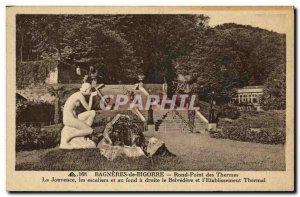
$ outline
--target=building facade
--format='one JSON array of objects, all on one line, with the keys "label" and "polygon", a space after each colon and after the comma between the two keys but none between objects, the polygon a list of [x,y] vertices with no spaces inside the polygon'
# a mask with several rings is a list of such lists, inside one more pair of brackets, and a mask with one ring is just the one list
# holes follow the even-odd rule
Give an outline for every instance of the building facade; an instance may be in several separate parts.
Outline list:
[{"label": "building facade", "polygon": [[263,86],[248,86],[241,88],[237,89],[236,94],[237,95],[233,98],[232,99],[232,103],[233,103],[237,106],[240,111],[261,111],[261,98],[263,94]]}]

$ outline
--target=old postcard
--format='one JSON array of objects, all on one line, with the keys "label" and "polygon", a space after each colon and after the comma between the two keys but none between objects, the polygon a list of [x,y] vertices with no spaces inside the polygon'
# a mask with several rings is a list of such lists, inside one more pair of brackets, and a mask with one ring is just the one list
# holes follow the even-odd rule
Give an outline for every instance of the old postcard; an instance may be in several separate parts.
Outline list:
[{"label": "old postcard", "polygon": [[7,191],[187,191],[294,191],[294,7],[15,7],[7,7],[7,182]]}]

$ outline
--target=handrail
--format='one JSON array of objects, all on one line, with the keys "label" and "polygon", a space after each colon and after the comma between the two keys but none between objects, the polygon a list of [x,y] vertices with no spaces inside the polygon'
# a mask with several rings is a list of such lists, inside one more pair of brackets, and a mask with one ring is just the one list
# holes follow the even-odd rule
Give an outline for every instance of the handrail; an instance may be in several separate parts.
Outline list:
[{"label": "handrail", "polygon": [[[181,114],[176,110],[172,110],[172,112],[176,112],[175,113],[182,121],[185,125],[186,126],[187,126],[190,132],[193,132],[195,128],[195,126],[191,124],[183,118]],[[182,128],[182,129],[183,130],[185,127]]]},{"label": "handrail", "polygon": [[209,122],[203,114],[202,115],[200,111],[194,111],[197,113],[194,115],[198,116],[199,119],[205,123],[209,123]]}]

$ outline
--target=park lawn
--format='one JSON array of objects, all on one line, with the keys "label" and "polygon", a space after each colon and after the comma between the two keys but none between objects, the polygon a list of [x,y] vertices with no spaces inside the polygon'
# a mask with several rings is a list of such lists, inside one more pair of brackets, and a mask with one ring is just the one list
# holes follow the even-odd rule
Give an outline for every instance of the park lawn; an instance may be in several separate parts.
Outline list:
[{"label": "park lawn", "polygon": [[245,126],[251,128],[271,128],[275,127],[280,128],[282,127],[285,128],[286,111],[284,110],[271,110],[267,111],[263,111],[259,112],[254,111],[248,112],[239,112],[241,113],[239,118],[235,120],[230,121],[226,121],[226,119],[222,118],[220,120],[218,124],[219,127],[236,126]]},{"label": "park lawn", "polygon": [[152,158],[118,158],[113,161],[109,161],[102,157],[98,149],[74,150],[61,150],[57,148],[43,150],[39,150],[18,152],[16,156],[16,170],[40,170],[59,171],[63,170],[67,171],[74,170],[92,171],[105,170],[177,170],[195,170],[199,171],[204,170],[215,170],[219,171],[224,170],[231,171],[240,170],[244,171],[251,170],[255,171],[262,170],[285,170],[285,145],[272,145],[252,143],[236,141],[224,139],[217,139],[211,138],[206,134],[176,133],[145,133],[146,136],[155,136],[165,141],[166,145],[171,152],[178,156],[165,158],[160,157]]}]

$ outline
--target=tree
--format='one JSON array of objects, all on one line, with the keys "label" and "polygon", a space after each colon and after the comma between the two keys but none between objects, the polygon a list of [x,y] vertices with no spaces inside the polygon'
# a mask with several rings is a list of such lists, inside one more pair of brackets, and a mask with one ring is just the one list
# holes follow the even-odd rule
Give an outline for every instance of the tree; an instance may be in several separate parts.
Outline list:
[{"label": "tree", "polygon": [[138,74],[145,74],[145,83],[163,83],[165,78],[168,84],[168,90],[169,94],[174,92],[178,74],[191,75],[191,85],[202,100],[208,100],[209,93],[215,91],[218,103],[224,103],[228,102],[234,89],[250,85],[260,85],[265,84],[271,73],[275,72],[277,65],[285,66],[285,35],[250,26],[241,25],[230,23],[212,27],[208,25],[209,17],[202,15],[17,15],[17,61],[48,60],[62,61],[69,64],[87,68],[92,65],[97,69],[101,77],[101,83],[112,84],[122,81],[122,83],[136,83]]},{"label": "tree", "polygon": [[177,58],[175,62],[178,73],[193,73],[193,83],[198,89],[198,93],[203,100],[208,100],[207,96],[211,91],[215,91],[219,98],[217,101],[218,104],[227,103],[230,99],[232,90],[249,85],[263,85],[271,72],[274,71],[279,62],[285,66],[285,35],[249,26],[233,24],[224,24],[206,30],[201,44],[197,45],[192,52],[185,56]]},{"label": "tree", "polygon": [[263,95],[261,99],[261,103],[263,104],[263,108],[267,110],[284,110],[286,107],[286,83],[285,66],[281,64],[270,74],[266,81],[264,85],[264,88]]},{"label": "tree", "polygon": [[[103,69],[103,82],[108,83],[114,83],[121,79],[123,82],[132,82],[136,78],[136,74],[141,72],[138,67],[139,62],[130,43],[119,34],[113,27],[119,17],[118,15],[18,15],[17,20],[18,31],[17,32],[17,39],[18,47],[22,53],[17,52],[18,60],[23,59],[24,51],[28,52],[28,56],[27,60],[52,60],[61,61],[83,67],[87,67],[91,65]],[[116,69],[121,72],[115,72]],[[22,44],[26,41],[29,43]]]},{"label": "tree", "polygon": [[167,82],[172,82],[176,77],[175,68],[173,62],[176,58],[189,54],[198,43],[198,41],[207,25],[208,17],[203,15],[131,15],[127,18],[123,18],[120,22],[119,31],[123,32],[126,38],[132,45],[134,47],[136,56],[140,57],[142,61],[142,68],[145,75],[146,75],[145,82],[152,83],[163,83],[164,77],[166,78]]}]

